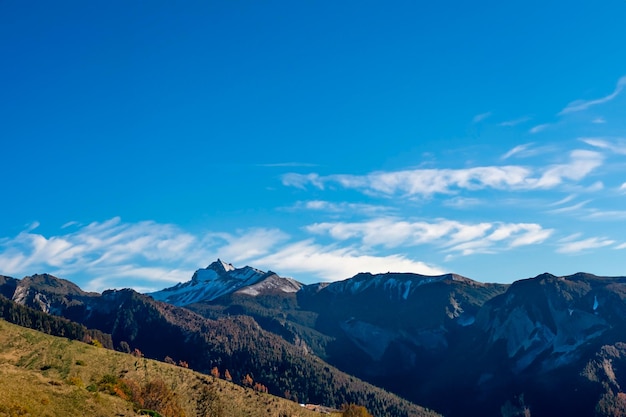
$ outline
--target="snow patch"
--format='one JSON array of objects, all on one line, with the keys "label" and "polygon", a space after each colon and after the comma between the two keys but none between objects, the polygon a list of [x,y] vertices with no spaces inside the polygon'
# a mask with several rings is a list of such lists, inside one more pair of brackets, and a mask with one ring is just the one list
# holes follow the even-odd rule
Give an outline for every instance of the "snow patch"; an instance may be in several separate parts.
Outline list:
[{"label": "snow patch", "polygon": [[184,283],[180,283],[172,287],[159,291],[148,294],[156,300],[166,302],[178,306],[183,306],[202,301],[212,301],[222,296],[236,291],[241,288],[257,283],[265,274],[264,272],[248,266],[241,268],[234,268],[232,264],[226,263],[218,259],[206,268],[197,270],[190,281]]},{"label": "snow patch", "polygon": [[405,300],[407,300],[409,295],[409,293],[411,286],[412,282],[410,281],[409,281],[405,283],[405,289],[402,298]]},{"label": "snow patch", "polygon": [[336,294],[343,293],[354,294],[361,293],[367,290],[382,290],[390,299],[407,300],[415,289],[420,286],[442,281],[448,279],[449,275],[435,276],[425,276],[414,274],[400,274],[396,275],[387,273],[389,274],[379,274],[373,275],[365,274],[349,279],[329,285],[328,290]]},{"label": "snow patch", "polygon": [[228,263],[225,262],[218,258],[217,262],[219,263],[226,272],[230,271],[234,271],[236,269],[232,264]]},{"label": "snow patch", "polygon": [[302,286],[302,284],[292,279],[280,277],[274,274],[255,284],[241,288],[236,293],[256,296],[263,293],[272,292],[294,293],[299,291]]}]

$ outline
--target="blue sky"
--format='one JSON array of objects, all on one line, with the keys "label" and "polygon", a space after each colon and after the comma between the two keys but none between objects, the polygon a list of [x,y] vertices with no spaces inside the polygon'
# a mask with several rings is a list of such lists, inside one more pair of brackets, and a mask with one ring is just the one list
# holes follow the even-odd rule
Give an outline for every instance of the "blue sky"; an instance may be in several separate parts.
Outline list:
[{"label": "blue sky", "polygon": [[605,275],[626,275],[626,2],[538,1],[510,2],[236,1],[214,2],[0,2],[0,134],[3,201],[0,218],[0,274],[18,277],[46,272],[72,280],[88,290],[131,287],[145,292],[188,280],[194,271],[219,257],[238,266],[250,265],[309,283],[345,279],[359,272],[407,271],[428,274],[455,272],[480,281],[509,282],[548,271],[560,275],[584,271]]}]

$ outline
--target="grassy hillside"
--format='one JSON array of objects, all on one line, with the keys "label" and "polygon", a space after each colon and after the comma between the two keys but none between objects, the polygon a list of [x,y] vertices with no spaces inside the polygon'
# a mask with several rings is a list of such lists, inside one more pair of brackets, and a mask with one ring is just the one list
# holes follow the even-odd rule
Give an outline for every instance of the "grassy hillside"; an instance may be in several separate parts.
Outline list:
[{"label": "grassy hillside", "polygon": [[62,338],[51,336],[0,320],[0,416],[90,416],[105,417],[135,416],[139,414],[136,405],[122,397],[130,398],[132,392],[139,392],[146,406],[154,404],[154,392],[161,393],[159,401],[168,401],[177,405],[173,409],[188,417],[221,415],[226,417],[285,416],[317,416],[321,414],[303,409],[296,403],[241,387],[223,380],[200,374],[184,368],[113,351]]},{"label": "grassy hillside", "polygon": [[[107,291],[100,295],[85,293],[76,288],[66,294],[62,291],[49,292],[47,288],[69,288],[65,282],[49,275],[38,275],[29,280],[4,279],[13,285],[4,293],[27,303],[25,307],[8,300],[4,303],[6,308],[0,310],[7,321],[59,336],[76,339],[75,333],[85,333],[88,337],[78,337],[78,340],[92,341],[97,334],[87,328],[97,329],[102,337],[94,339],[105,345],[115,345],[120,351],[129,352],[139,349],[149,358],[172,362],[187,363],[190,368],[207,374],[229,370],[233,382],[245,382],[256,391],[278,395],[293,401],[320,404],[339,409],[344,403],[355,403],[366,407],[375,415],[381,417],[424,417],[436,414],[342,372],[324,362],[294,340],[292,344],[275,333],[264,331],[253,318],[236,315],[210,320],[188,310],[159,302],[131,290]],[[152,398],[169,397],[169,393],[163,391],[157,395],[147,391],[170,390],[171,384],[166,385],[151,375],[145,375],[140,380],[125,368],[123,373],[101,372],[100,380],[86,381],[78,375],[68,377],[94,391],[111,392],[127,398],[141,408],[161,410],[161,414],[180,415],[182,411],[175,402],[189,403],[178,398],[173,403],[156,407]],[[203,393],[191,399],[193,406],[215,396],[213,391],[215,387],[201,381],[202,385],[193,386],[195,392]],[[72,327],[74,323],[33,310],[33,307],[53,311],[70,319],[79,319],[80,325]],[[53,369],[51,365],[43,364],[45,372]],[[271,415],[267,408],[264,415]]]}]

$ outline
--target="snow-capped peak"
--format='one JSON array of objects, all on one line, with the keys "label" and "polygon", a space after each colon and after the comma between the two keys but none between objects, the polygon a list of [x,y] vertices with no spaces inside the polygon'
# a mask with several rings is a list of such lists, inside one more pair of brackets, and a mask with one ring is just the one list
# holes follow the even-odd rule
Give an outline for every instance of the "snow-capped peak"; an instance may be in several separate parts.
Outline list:
[{"label": "snow-capped peak", "polygon": [[231,263],[227,263],[218,258],[217,261],[214,262],[207,267],[208,270],[208,268],[215,269],[215,270],[219,269],[225,272],[233,271],[236,269]]},{"label": "snow-capped peak", "polygon": [[[232,272],[251,269],[250,267],[246,266],[240,270],[236,268],[231,264],[225,262],[218,258],[217,261],[213,262],[204,269],[200,269],[196,271],[192,277],[192,281],[197,282],[206,282],[213,281],[222,277],[230,275],[236,275],[240,277],[247,274],[232,274]],[[257,271],[262,274],[262,271]],[[246,275],[250,275],[249,273]]]},{"label": "snow-capped peak", "polygon": [[201,301],[211,301],[221,296],[234,292],[243,287],[255,284],[265,276],[264,272],[248,266],[241,268],[236,268],[231,264],[218,259],[206,268],[197,270],[190,281],[184,283],[180,283],[175,286],[149,294],[155,299],[167,302],[175,305],[182,306]]}]

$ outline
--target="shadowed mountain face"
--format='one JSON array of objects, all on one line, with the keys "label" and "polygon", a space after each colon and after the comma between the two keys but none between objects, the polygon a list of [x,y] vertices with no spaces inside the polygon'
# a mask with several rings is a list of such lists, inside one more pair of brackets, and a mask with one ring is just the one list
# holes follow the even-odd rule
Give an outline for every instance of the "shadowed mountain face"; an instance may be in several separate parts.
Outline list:
[{"label": "shadowed mountain face", "polygon": [[[241,381],[248,374],[257,382],[267,387],[271,393],[284,396],[286,392],[291,399],[339,408],[344,403],[363,404],[376,415],[403,416],[432,416],[436,414],[386,392],[338,370],[308,352],[301,346],[289,342],[274,333],[264,330],[253,318],[241,315],[208,319],[186,309],[160,302],[132,290],[106,291],[102,294],[86,293],[67,281],[47,275],[27,277],[19,281],[5,276],[0,283],[0,291],[21,304],[55,313],[62,316],[71,315],[75,320],[88,327],[99,329],[111,335],[115,346],[121,350],[138,349],[147,357],[163,360],[167,356],[177,361],[185,361],[191,368],[207,373],[215,366],[223,372],[228,369],[234,381]],[[254,287],[253,294],[276,293],[276,287]],[[271,283],[277,280],[269,274],[263,280],[254,282],[253,286],[266,282]]]},{"label": "shadowed mountain face", "polygon": [[[626,277],[609,278],[580,273],[571,276],[559,277],[547,274],[513,283],[506,293],[487,302],[478,314],[476,325],[482,346],[479,352],[482,357],[474,374],[478,395],[485,397],[495,391],[518,396],[524,393],[526,403],[531,406],[533,416],[564,414],[579,415],[619,415],[595,410],[600,399],[598,391],[607,389],[588,377],[590,373],[585,373],[586,363],[608,347],[619,345],[626,339]],[[611,393],[617,398],[619,390]]]},{"label": "shadowed mountain face", "polygon": [[[305,286],[293,280],[247,267],[239,269],[219,261],[195,273],[192,280],[152,295],[182,305],[185,309],[154,302],[151,298],[129,291],[107,291],[100,296],[83,292],[65,280],[58,284],[40,277],[20,280],[0,277],[0,292],[18,294],[22,302],[66,314],[83,308],[83,324],[111,333],[115,342],[124,340],[153,357],[167,354],[204,370],[218,363],[233,368],[243,363],[283,389],[277,373],[297,374],[282,367],[287,363],[307,367],[306,379],[330,378],[324,369],[299,360],[320,358],[335,367],[450,416],[473,414],[488,415],[522,415],[529,410],[532,416],[565,415],[618,415],[626,406],[621,366],[626,356],[626,278],[606,278],[583,273],[560,278],[547,274],[506,285],[481,283],[453,274],[431,277],[414,274],[360,274],[345,281]],[[311,383],[297,390],[310,398]]]},{"label": "shadowed mountain face", "polygon": [[626,279],[599,277],[588,274],[558,277],[545,274],[509,285],[483,284],[454,274],[432,277],[409,274],[360,274],[345,281],[304,286],[296,293],[282,293],[248,296],[240,290],[209,301],[200,300],[186,307],[208,317],[219,317],[226,314],[244,314],[252,317],[264,328],[316,354],[341,369],[448,415],[465,415],[470,408],[487,415],[501,415],[502,407],[509,413],[529,407],[533,416],[552,415],[584,409],[593,414],[600,397],[600,388],[580,375],[585,363],[604,346],[620,342],[626,314]]},{"label": "shadowed mountain face", "polygon": [[540,370],[547,371],[576,360],[581,348],[590,342],[610,334],[613,330],[621,328],[626,324],[626,306],[623,301],[626,278],[601,278],[586,274],[578,274],[567,277],[557,277],[547,274],[543,274],[534,279],[519,281],[513,284],[505,296],[493,300],[482,310],[477,324],[486,335],[488,343],[495,344],[501,341],[505,343],[505,353],[513,362],[513,372],[520,373],[532,366],[538,366]]},{"label": "shadowed mountain face", "polygon": [[390,274],[360,274],[348,280],[331,284],[319,290],[302,291],[298,295],[299,307],[317,313],[315,329],[333,338],[322,353],[331,363],[339,365],[350,372],[387,385],[393,384],[393,380],[417,371],[421,374],[435,362],[446,355],[474,322],[479,309],[486,300],[505,291],[506,285],[482,284],[457,275],[448,275],[429,277],[413,274]]}]

